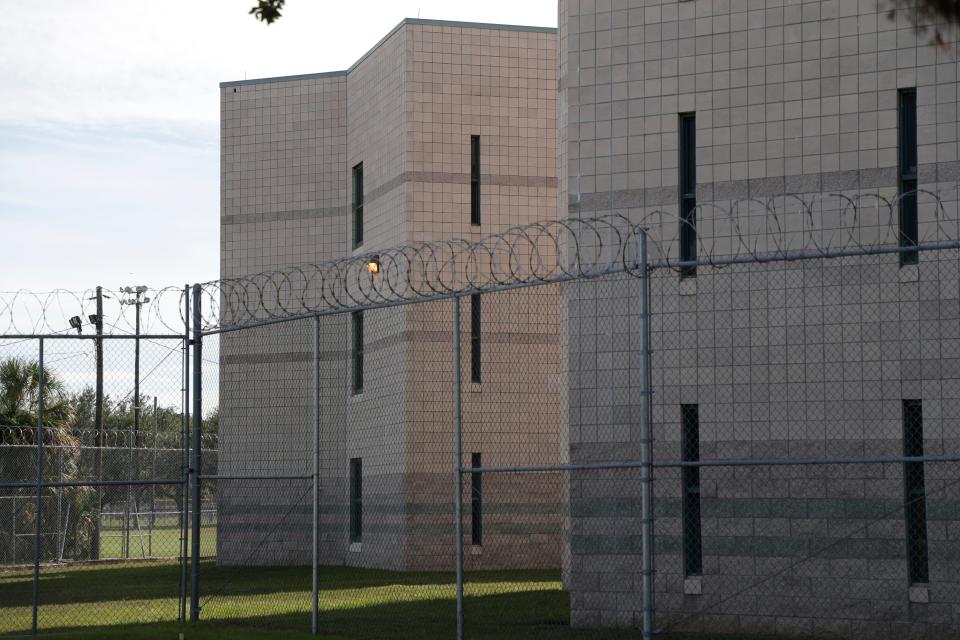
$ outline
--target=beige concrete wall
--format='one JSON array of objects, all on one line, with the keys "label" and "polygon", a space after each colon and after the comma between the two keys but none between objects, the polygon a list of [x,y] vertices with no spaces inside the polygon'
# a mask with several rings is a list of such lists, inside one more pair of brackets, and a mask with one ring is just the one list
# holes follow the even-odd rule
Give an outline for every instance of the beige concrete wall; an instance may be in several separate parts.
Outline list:
[{"label": "beige concrete wall", "polygon": [[[403,518],[404,493],[402,479],[406,463],[404,424],[404,384],[405,368],[402,339],[404,324],[403,311],[393,310],[364,312],[365,373],[363,394],[351,395],[349,377],[342,386],[345,392],[346,415],[344,471],[349,458],[363,458],[364,528],[362,545],[352,547],[347,563],[402,569],[405,538]],[[351,168],[362,161],[364,170],[364,243],[353,250],[352,218],[350,224],[351,251],[356,254],[373,252],[380,248],[396,245],[405,228],[403,162],[406,141],[403,126],[406,57],[405,44],[405,26],[400,26],[350,69],[347,82],[348,136],[347,166]]]},{"label": "beige concrete wall", "polygon": [[228,277],[249,274],[285,266],[325,260],[343,255],[347,131],[346,106],[346,76],[334,76],[275,82],[229,84],[221,89],[221,277]]},{"label": "beige concrete wall", "polygon": [[[811,197],[833,192],[897,194],[897,89],[917,87],[920,187],[940,191],[959,176],[957,65],[952,55],[919,39],[906,19],[891,20],[876,2],[761,2],[560,0],[562,199],[570,216],[626,215],[638,222],[654,209],[666,212],[663,225],[651,220],[654,240],[677,236],[679,112],[697,112],[697,201],[728,205],[733,199],[768,198],[783,209],[785,192]],[[700,270],[694,283],[665,270],[654,278],[654,436],[658,458],[675,461],[680,455],[680,403],[699,403],[702,458],[894,454],[903,451],[901,399],[922,398],[926,452],[956,450],[956,424],[942,409],[955,403],[957,372],[944,361],[956,358],[957,256],[925,254],[918,268],[899,269],[895,256]],[[930,604],[911,602],[904,537],[902,465],[703,471],[701,481],[704,572],[699,596],[686,591],[682,562],[679,472],[656,471],[658,627],[719,633],[773,633],[873,638],[942,637],[957,630],[956,505],[941,492],[957,471],[929,464]],[[564,290],[568,430],[573,461],[608,460],[639,454],[636,280],[577,284]],[[571,481],[571,613],[578,626],[630,627],[641,623],[638,485],[611,474],[580,474]],[[840,226],[838,210],[815,215],[814,224]],[[697,224],[709,227],[715,213],[702,210]],[[719,255],[732,250],[728,236],[715,247]],[[929,232],[934,208],[920,207]],[[754,224],[771,220],[755,211]]]},{"label": "beige concrete wall", "polygon": [[[221,89],[221,277],[228,278],[294,265],[317,262],[345,255],[346,241],[345,192],[347,123],[346,116],[346,77],[342,74],[322,74],[308,78],[226,84]],[[220,356],[219,380],[221,450],[219,474],[304,474],[312,472],[311,446],[314,414],[313,322],[300,322],[207,338],[206,353]],[[304,502],[305,481],[272,482],[224,481],[217,484],[218,522],[218,561],[229,563],[275,563],[302,562],[309,543],[309,502]],[[334,472],[333,454],[342,443],[342,411],[338,417],[331,394],[324,394],[323,446],[325,466]],[[320,351],[339,348],[342,336],[325,331]],[[336,362],[324,364],[324,380],[339,379]],[[269,534],[270,544],[260,544]],[[223,310],[231,303],[222,299]]]},{"label": "beige concrete wall", "polygon": [[[499,29],[452,25],[412,24],[407,26],[406,166],[406,243],[454,238],[479,239],[516,225],[556,217],[556,48],[553,30]],[[470,300],[461,301],[464,465],[469,466],[471,453],[480,452],[484,465],[555,463],[559,457],[557,298],[554,289],[482,296],[482,383],[470,382]],[[422,531],[417,544],[407,545],[409,566],[449,567],[453,557],[452,517],[454,448],[453,425],[451,302],[443,302],[406,309],[408,496],[408,524],[411,533]],[[489,475],[484,477],[484,544],[467,555],[468,566],[479,569],[515,566],[559,566],[559,478],[505,478]],[[470,224],[470,135],[481,136],[481,225]],[[469,541],[469,478],[465,490],[467,545]]]},{"label": "beige concrete wall", "polygon": [[[266,80],[224,85],[223,277],[372,251],[400,244],[457,237],[478,238],[521,223],[556,217],[556,43],[552,30],[411,21],[402,23],[346,72],[332,77]],[[322,560],[391,568],[451,568],[453,559],[453,487],[452,357],[449,303],[365,313],[365,381],[362,395],[352,395],[349,317],[324,318],[321,323]],[[485,464],[550,463],[559,459],[557,292],[548,289],[491,296],[483,301],[484,383],[469,385],[469,368],[464,373],[465,452],[482,451]],[[312,327],[306,323],[223,336],[221,429],[227,442],[220,472],[308,469],[312,407]],[[559,549],[559,479],[485,479],[485,548],[470,555],[471,567],[556,566]],[[241,562],[246,548],[257,543],[255,511],[275,516],[269,495],[220,490],[229,512],[220,517],[232,527],[248,526],[247,534],[222,539],[220,559]],[[364,459],[364,533],[361,545],[349,545],[347,525],[348,463],[354,456]],[[482,136],[482,225],[469,225],[470,134]],[[353,248],[351,169],[364,162],[364,243]],[[262,560],[307,561],[305,532],[302,541],[283,545]],[[265,431],[281,424],[290,437],[279,444]],[[465,353],[469,356],[469,307],[464,303]],[[305,141],[313,140],[318,161],[305,160]],[[309,510],[299,510],[296,521],[303,525]],[[280,454],[289,449],[293,463]]]}]

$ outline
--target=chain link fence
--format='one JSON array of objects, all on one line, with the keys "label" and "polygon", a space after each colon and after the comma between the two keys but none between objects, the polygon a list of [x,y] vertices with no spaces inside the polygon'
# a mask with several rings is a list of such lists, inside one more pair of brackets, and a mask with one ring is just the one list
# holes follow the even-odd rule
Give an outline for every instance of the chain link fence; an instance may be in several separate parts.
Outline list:
[{"label": "chain link fence", "polygon": [[[86,627],[177,619],[182,595],[183,545],[187,510],[184,426],[184,338],[179,335],[117,332],[107,335],[84,335],[71,326],[70,332],[0,340],[0,608],[0,634],[22,635],[44,631],[57,632]],[[204,439],[215,456],[215,426]],[[215,523],[215,509],[204,514]]]},{"label": "chain link fence", "polygon": [[[802,207],[812,228],[795,229],[765,207],[713,231],[701,226],[699,260],[678,263],[670,237],[647,244],[643,228],[624,217],[536,225],[473,244],[437,243],[361,256],[340,262],[194,287],[189,302],[190,335],[120,333],[101,339],[49,335],[2,340],[0,363],[25,382],[13,405],[4,376],[4,414],[17,420],[0,430],[0,632],[12,634],[180,621],[337,637],[597,638],[682,637],[687,634],[877,637],[949,637],[958,629],[957,536],[958,439],[955,425],[960,389],[960,243],[938,234],[956,214],[956,200],[937,200],[938,221],[908,249],[890,244],[879,214],[830,229],[828,208]],[[901,264],[903,252],[917,253],[919,264]]]}]

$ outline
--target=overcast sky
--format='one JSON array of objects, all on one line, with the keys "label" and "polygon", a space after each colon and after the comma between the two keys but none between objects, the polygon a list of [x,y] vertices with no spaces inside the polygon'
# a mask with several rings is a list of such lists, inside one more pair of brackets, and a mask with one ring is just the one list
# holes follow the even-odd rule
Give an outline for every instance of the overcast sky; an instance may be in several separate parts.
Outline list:
[{"label": "overcast sky", "polygon": [[0,291],[70,289],[137,284],[163,286],[215,279],[218,273],[219,115],[219,81],[345,69],[405,17],[556,26],[556,0],[289,0],[282,20],[268,27],[246,13],[255,0],[97,0],[0,0],[3,17],[0,27]]}]

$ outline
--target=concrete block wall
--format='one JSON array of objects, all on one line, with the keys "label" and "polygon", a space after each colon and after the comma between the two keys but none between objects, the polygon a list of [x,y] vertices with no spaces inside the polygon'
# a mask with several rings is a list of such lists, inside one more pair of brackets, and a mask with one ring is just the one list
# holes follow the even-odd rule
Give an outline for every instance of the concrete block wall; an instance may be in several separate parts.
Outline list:
[{"label": "concrete block wall", "polygon": [[[345,254],[346,247],[346,80],[344,74],[319,74],[309,78],[227,83],[221,87],[221,276],[227,279],[291,265],[316,262]],[[219,389],[221,450],[217,472],[222,475],[309,474],[312,470],[314,327],[312,321],[301,321],[206,339],[207,353],[220,355],[219,380],[210,376]],[[282,564],[308,561],[311,511],[307,481],[264,482],[224,481],[216,484],[218,513],[217,560],[229,564]],[[336,387],[323,385],[324,473],[337,477],[341,460],[332,461],[333,443],[342,443],[342,402],[333,403],[327,390]],[[322,333],[321,352],[342,351],[342,335],[329,322]],[[339,360],[324,360],[322,378],[339,380]],[[220,308],[228,311],[230,301],[223,299]],[[261,544],[267,535],[272,542]]]},{"label": "concrete block wall", "polygon": [[[363,466],[363,534],[361,545],[351,545],[346,563],[395,569],[404,569],[405,531],[403,517],[405,499],[402,481],[407,459],[404,418],[404,311],[393,309],[384,311],[367,311],[364,315],[364,382],[362,394],[352,395],[350,376],[340,383],[346,404],[345,457],[341,464],[345,474],[350,458],[361,458]],[[351,217],[350,250],[355,255],[398,244],[406,224],[403,205],[406,186],[403,181],[405,140],[403,111],[406,87],[404,73],[407,64],[404,30],[403,26],[390,34],[348,71],[348,143],[347,164],[351,168],[362,161],[364,172],[364,236],[362,246],[354,248]],[[352,178],[348,178],[350,195],[352,201]],[[349,358],[348,342],[345,356]]]},{"label": "concrete block wall", "polygon": [[[556,37],[554,29],[431,23],[407,25],[406,164],[406,242],[459,238],[476,240],[517,225],[556,217]],[[469,466],[472,452],[481,453],[483,465],[550,464],[559,460],[557,291],[550,289],[481,296],[481,383],[471,383],[470,299],[461,300],[464,466]],[[407,546],[410,567],[451,568],[454,556],[453,516],[454,486],[452,307],[445,301],[406,309],[407,351],[408,527],[418,542]],[[559,565],[559,478],[499,477],[491,474],[483,477],[484,533],[482,547],[470,545],[470,478],[464,478],[465,531],[469,569]],[[470,136],[480,135],[481,221],[475,226],[470,219]]]},{"label": "concrete block wall", "polygon": [[[557,290],[551,286],[532,290],[482,295],[481,382],[471,382],[470,298],[461,301],[461,350],[463,465],[469,468],[473,453],[480,453],[483,466],[540,465],[556,464],[560,457],[558,389],[559,348],[556,318]],[[408,310],[408,371],[417,373],[408,377],[408,438],[412,452],[408,503],[410,532],[437,530],[428,544],[409,545],[411,565],[447,561],[454,556],[453,516],[455,451],[453,437],[453,352],[450,301],[421,304]],[[471,509],[470,476],[464,476],[465,544],[470,547],[467,559],[469,568],[488,569],[511,567],[559,566],[560,534],[560,479],[559,475],[485,474],[483,478],[483,545],[472,546],[470,534]]]},{"label": "concrete block wall", "polygon": [[[224,84],[224,277],[368,252],[400,244],[453,237],[478,238],[521,223],[555,217],[557,172],[556,145],[556,53],[554,29],[406,20],[345,72]],[[397,569],[451,568],[453,559],[453,444],[450,309],[448,305],[365,312],[365,380],[363,394],[352,395],[349,317],[324,318],[321,322],[322,561]],[[464,395],[468,451],[483,451],[485,463],[555,462],[559,457],[557,291],[548,290],[491,297],[484,307],[485,382]],[[485,481],[491,505],[484,551],[470,556],[476,568],[557,565],[559,550],[559,478],[525,482],[514,479],[498,489],[496,480]],[[283,394],[304,394],[298,406],[273,407],[275,422],[303,423],[300,452],[307,465],[312,426],[312,373],[308,362],[313,330],[305,326],[298,335],[289,337],[281,327],[260,345],[245,331],[222,338],[233,360],[221,367],[221,394],[225,401],[259,396],[251,387],[275,388],[268,376],[289,382]],[[275,447],[244,414],[233,412],[220,428],[238,443],[221,468],[238,468],[277,458]],[[348,534],[349,459],[364,459],[364,530],[362,544],[350,545]],[[482,224],[469,224],[470,137],[482,136]],[[364,169],[364,242],[353,247],[351,168],[362,161]],[[306,213],[276,213],[261,202],[283,201],[280,192],[311,202],[306,194],[323,194],[325,209]],[[241,515],[233,512],[243,502],[225,493],[223,502],[232,519],[248,523],[271,498],[252,499]],[[316,140],[323,162],[304,165],[301,139]],[[220,551],[222,558],[242,557],[243,540],[226,537]],[[526,536],[513,526],[511,512],[529,509]],[[319,96],[302,89],[320,83],[332,93]],[[277,553],[278,560],[296,562],[297,552]],[[301,547],[300,562],[309,560],[308,546]],[[465,324],[465,353],[469,348],[469,324]],[[337,167],[326,173],[327,157]]]},{"label": "concrete block wall", "polygon": [[[561,200],[572,217],[623,213],[638,222],[660,209],[668,223],[652,227],[653,243],[676,238],[678,113],[696,111],[698,202],[709,202],[797,193],[809,198],[831,192],[896,194],[897,88],[917,87],[920,187],[937,191],[952,186],[957,174],[957,68],[954,59],[919,39],[905,19],[890,20],[874,2],[560,0]],[[895,256],[699,270],[694,285],[667,271],[653,278],[654,414],[655,455],[663,461],[680,458],[680,403],[700,405],[701,458],[902,454],[901,399],[922,398],[926,454],[955,450],[959,443],[952,414],[957,382],[951,361],[956,357],[957,254],[922,254],[919,267],[900,269]],[[957,476],[955,465],[928,464],[929,603],[912,596],[906,565],[902,467],[893,465],[706,470],[701,476],[704,567],[699,596],[685,588],[681,552],[680,473],[658,470],[656,487],[658,627],[726,633],[836,634],[855,638],[946,637],[957,630],[956,512],[946,489]],[[637,281],[625,279],[567,286],[562,297],[566,426],[572,461],[612,460],[638,455]],[[570,477],[570,559],[565,578],[571,590],[572,622],[579,626],[629,627],[641,624],[638,484],[583,474]],[[932,208],[921,207],[921,229],[934,229]],[[733,249],[727,237],[714,248],[721,254]],[[698,223],[707,224],[711,215],[702,209]],[[955,212],[955,195],[945,205]]]}]

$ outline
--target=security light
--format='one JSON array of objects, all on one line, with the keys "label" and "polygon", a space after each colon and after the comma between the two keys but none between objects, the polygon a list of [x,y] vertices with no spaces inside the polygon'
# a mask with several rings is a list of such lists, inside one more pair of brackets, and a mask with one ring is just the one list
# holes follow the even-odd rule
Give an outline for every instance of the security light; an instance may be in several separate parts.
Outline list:
[{"label": "security light", "polygon": [[381,268],[381,263],[378,255],[374,255],[369,258],[367,266],[369,274],[376,274],[380,272]]},{"label": "security light", "polygon": [[90,314],[88,317],[89,322],[92,324],[97,324],[98,318],[97,314]]},{"label": "security light", "polygon": [[76,329],[78,334],[82,334],[82,322],[80,316],[74,316],[69,319],[69,323],[71,328]]}]

